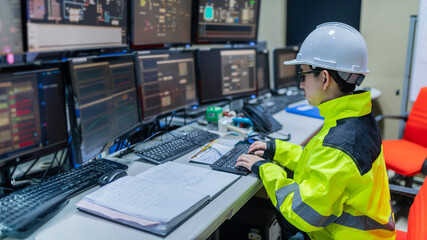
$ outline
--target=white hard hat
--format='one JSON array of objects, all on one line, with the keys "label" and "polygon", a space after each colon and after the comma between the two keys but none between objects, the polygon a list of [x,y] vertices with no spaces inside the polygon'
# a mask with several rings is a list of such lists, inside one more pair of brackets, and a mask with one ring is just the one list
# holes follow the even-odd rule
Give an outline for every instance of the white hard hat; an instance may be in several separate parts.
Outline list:
[{"label": "white hard hat", "polygon": [[367,46],[365,41],[361,34],[355,29],[347,24],[336,22],[330,22],[319,25],[316,29],[310,33],[304,41],[297,56],[294,60],[284,62],[285,65],[294,65],[305,64],[310,65],[314,68],[319,67],[337,71],[343,79],[350,83],[359,85],[364,78],[363,74],[369,73],[367,66],[368,59]]}]

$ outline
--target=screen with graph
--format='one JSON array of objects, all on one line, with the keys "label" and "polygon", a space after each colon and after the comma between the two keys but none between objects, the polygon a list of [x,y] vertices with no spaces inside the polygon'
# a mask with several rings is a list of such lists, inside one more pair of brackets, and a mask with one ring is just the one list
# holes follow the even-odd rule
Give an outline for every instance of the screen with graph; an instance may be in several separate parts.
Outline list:
[{"label": "screen with graph", "polygon": [[29,52],[60,51],[82,49],[86,49],[116,47],[123,47],[127,46],[127,0],[110,0],[106,1],[92,0],[26,0],[27,4],[27,43]]},{"label": "screen with graph", "polygon": [[139,123],[137,98],[134,63],[134,55],[122,55],[124,56],[106,57],[96,57],[87,59],[83,62],[77,61],[71,62],[72,85],[78,100],[78,107],[80,124],[82,139],[81,147],[82,161],[87,161],[98,155],[102,151],[106,144],[136,127]]},{"label": "screen with graph", "polygon": [[257,38],[259,15],[260,0],[197,0],[194,7],[197,14],[194,17],[193,35],[195,43],[235,42],[256,42]]},{"label": "screen with graph", "polygon": [[133,0],[133,5],[131,27],[132,34],[131,47],[134,48],[147,48],[155,46],[171,46],[179,44],[189,44],[191,41],[191,26],[192,0]]},{"label": "screen with graph", "polygon": [[10,53],[23,53],[23,36],[22,32],[21,9],[20,0],[9,0],[1,2],[0,13],[0,56]]},{"label": "screen with graph", "polygon": [[18,157],[22,160],[36,158],[66,147],[68,142],[67,123],[65,109],[65,94],[62,68],[57,64],[46,64],[42,66],[28,65],[16,67],[2,68],[0,71],[0,167],[7,161]]},{"label": "screen with graph", "polygon": [[142,98],[142,111],[144,120],[148,120],[159,115],[165,114],[185,107],[197,103],[195,75],[194,51],[156,51],[148,54],[139,54],[139,63],[140,81],[139,85]]}]

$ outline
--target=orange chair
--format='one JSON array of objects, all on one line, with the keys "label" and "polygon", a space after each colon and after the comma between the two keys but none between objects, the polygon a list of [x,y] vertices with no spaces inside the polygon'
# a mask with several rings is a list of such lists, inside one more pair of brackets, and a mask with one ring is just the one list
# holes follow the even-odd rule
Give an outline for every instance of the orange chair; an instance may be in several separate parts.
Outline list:
[{"label": "orange chair", "polygon": [[[407,118],[403,138],[395,140],[383,140],[383,150],[387,169],[393,170],[398,174],[406,177],[406,186],[411,188],[413,180],[413,176],[422,173],[427,176],[427,97],[427,87],[423,87],[420,91],[418,96]],[[396,118],[398,117],[388,116],[392,118]],[[386,115],[382,118],[388,118]]]},{"label": "orange chair", "polygon": [[[416,240],[427,239],[427,184],[425,180],[419,191],[416,195],[414,200],[410,208],[408,218],[407,232],[397,230],[396,240]],[[407,195],[411,194],[414,189],[410,189],[402,187],[398,187],[399,190],[394,190],[393,185],[390,185],[391,192]]]}]

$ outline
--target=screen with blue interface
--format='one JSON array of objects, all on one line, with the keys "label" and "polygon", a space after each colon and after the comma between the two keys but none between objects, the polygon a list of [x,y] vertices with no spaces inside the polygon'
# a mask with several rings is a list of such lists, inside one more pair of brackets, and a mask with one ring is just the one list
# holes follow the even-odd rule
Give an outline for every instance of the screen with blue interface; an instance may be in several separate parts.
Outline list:
[{"label": "screen with blue interface", "polygon": [[82,63],[78,62],[71,62],[72,83],[74,91],[77,96],[82,138],[81,149],[82,157],[82,161],[85,162],[96,156],[102,151],[106,144],[130,130],[134,128],[139,123],[137,97],[134,64],[134,56],[129,56],[91,58]]},{"label": "screen with blue interface", "polygon": [[10,53],[23,53],[23,37],[22,32],[21,9],[20,0],[9,0],[1,2],[0,13],[0,55],[4,55]]},{"label": "screen with blue interface", "polygon": [[257,36],[258,23],[260,0],[199,0],[197,7],[197,23],[195,31],[195,42],[199,43],[220,42],[256,42]]},{"label": "screen with blue interface", "polygon": [[29,52],[60,51],[78,49],[86,49],[116,47],[123,47],[127,46],[127,0],[110,0],[106,1],[92,0],[27,0],[27,43]]},{"label": "screen with blue interface", "polygon": [[249,96],[256,93],[256,49],[231,49],[227,50],[223,49],[212,49],[210,50],[200,50],[198,55],[199,59],[199,81],[198,85],[199,93],[199,103],[205,103],[220,100],[237,98],[242,97]]},{"label": "screen with blue interface", "polygon": [[132,34],[132,48],[139,48],[148,47],[151,45],[162,45],[183,44],[191,42],[191,18],[192,0],[133,0]]},{"label": "screen with blue interface", "polygon": [[195,76],[194,52],[190,51],[186,52],[177,51],[177,52],[170,51],[166,52],[155,52],[148,54],[139,54],[139,63],[140,81],[139,85],[142,98],[142,109],[143,119],[145,120],[189,106],[197,103]]},{"label": "screen with blue interface", "polygon": [[65,109],[65,93],[63,81],[63,74],[60,65],[50,65],[36,66],[30,65],[8,68],[4,68],[0,70],[0,166],[8,160],[19,157],[23,160],[26,158],[33,158],[43,156],[61,148],[65,148],[68,142],[67,123]]}]

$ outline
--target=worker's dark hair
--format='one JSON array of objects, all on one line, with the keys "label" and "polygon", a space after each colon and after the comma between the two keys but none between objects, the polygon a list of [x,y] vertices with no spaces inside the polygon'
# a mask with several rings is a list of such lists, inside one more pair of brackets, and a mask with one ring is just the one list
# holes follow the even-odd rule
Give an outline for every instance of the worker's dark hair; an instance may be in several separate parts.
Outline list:
[{"label": "worker's dark hair", "polygon": [[[344,79],[341,78],[337,71],[333,70],[316,67],[315,71],[316,70],[320,70],[318,71],[326,70],[332,77],[337,84],[340,91],[344,93],[353,92],[355,89],[356,85],[354,84],[347,83]],[[315,72],[313,76],[318,77],[320,73],[321,72]],[[311,65],[310,68],[312,68]]]}]

